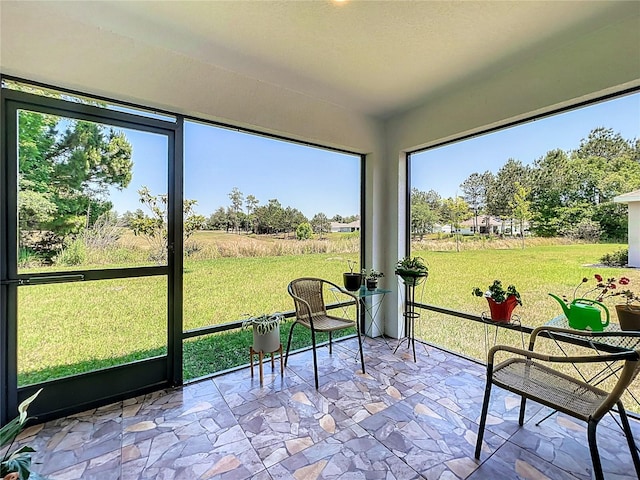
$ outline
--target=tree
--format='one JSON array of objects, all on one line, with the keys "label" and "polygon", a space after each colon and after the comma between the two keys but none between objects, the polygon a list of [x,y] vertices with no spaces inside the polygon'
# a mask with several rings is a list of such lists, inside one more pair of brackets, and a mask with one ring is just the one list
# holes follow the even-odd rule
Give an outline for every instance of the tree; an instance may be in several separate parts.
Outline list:
[{"label": "tree", "polygon": [[[166,262],[168,246],[167,213],[168,198],[166,194],[152,195],[148,187],[144,186],[138,191],[140,202],[147,207],[151,214],[150,216],[145,215],[141,210],[137,210],[130,222],[134,235],[144,235],[152,247],[150,255],[151,259],[161,264]],[[202,228],[205,223],[205,218],[201,215],[196,214],[193,210],[198,201],[184,199],[183,204],[183,242],[186,242],[195,231]]]},{"label": "tree", "polygon": [[478,220],[479,214],[487,203],[487,193],[493,182],[493,174],[487,170],[482,174],[476,173],[472,173],[460,186],[462,190],[463,194],[462,198],[467,202],[474,215],[474,233],[479,233]]},{"label": "tree", "polygon": [[254,213],[259,204],[259,200],[255,196],[250,194],[245,199],[245,204],[247,212],[247,222],[250,230],[255,232],[256,228],[255,221],[255,215]]},{"label": "tree", "polygon": [[567,204],[568,196],[570,189],[569,174],[569,157],[561,148],[547,152],[545,156],[536,160],[533,165],[531,186],[532,216],[533,223],[532,230],[537,235],[548,237],[557,236],[563,227],[559,221],[561,209]]},{"label": "tree", "polygon": [[528,198],[530,191],[518,182],[515,183],[516,190],[512,201],[511,202],[510,206],[512,210],[514,218],[519,221],[520,232],[522,239],[522,248],[525,249],[525,233],[524,229],[525,223],[529,221],[531,217],[531,209],[530,211],[531,202]]},{"label": "tree", "polygon": [[522,185],[526,186],[530,185],[529,170],[521,161],[509,158],[503,166],[498,172],[487,193],[487,210],[489,214],[501,218],[504,225],[505,219],[513,219],[513,212],[510,203],[514,196],[516,189],[515,185],[517,181]]},{"label": "tree", "polygon": [[460,197],[456,196],[455,198],[448,198],[443,201],[442,210],[442,218],[450,224],[456,240],[456,251],[460,252],[459,237],[459,230],[461,222],[471,217],[472,214],[466,202]]},{"label": "tree", "polygon": [[436,224],[440,221],[441,199],[439,194],[432,189],[426,192],[413,188],[411,191],[411,232],[412,236],[420,236],[421,240],[425,234],[433,232]]},{"label": "tree", "polygon": [[442,200],[440,195],[436,191],[432,189],[426,192],[418,190],[416,187],[411,190],[411,205],[417,204],[424,203],[429,206],[430,209],[436,211],[440,209],[442,204]]},{"label": "tree", "polygon": [[322,239],[324,234],[329,232],[331,227],[330,222],[327,216],[323,213],[317,213],[310,222],[314,232]]},{"label": "tree", "polygon": [[412,204],[411,211],[411,231],[412,235],[417,236],[422,240],[425,234],[432,233],[436,224],[440,221],[439,210],[432,210],[430,206],[426,203],[418,203],[416,204]]},{"label": "tree", "polygon": [[255,211],[257,226],[257,233],[276,233],[283,230],[282,226],[283,224],[284,211],[280,203],[277,199],[270,199],[266,206],[257,207]]},{"label": "tree", "polygon": [[601,158],[608,162],[621,157],[633,158],[637,148],[637,143],[623,138],[620,133],[615,133],[611,128],[597,127],[591,131],[586,139],[582,139],[578,148],[575,152],[576,157],[585,159],[591,157]]},{"label": "tree", "polygon": [[244,200],[244,196],[237,187],[233,187],[232,191],[228,195],[231,201],[230,212],[230,218],[235,232],[239,234],[239,227],[241,220],[240,214]]},{"label": "tree", "polygon": [[228,215],[224,207],[220,207],[212,213],[206,221],[205,227],[210,230],[223,230],[227,231],[230,224]]},{"label": "tree", "polygon": [[[22,110],[19,114],[19,213],[22,227],[51,233],[60,244],[68,234],[74,234],[91,225],[100,215],[111,210],[112,205],[107,198],[108,187],[124,188],[130,184],[132,172],[132,148],[124,133],[95,123],[69,119]],[[22,241],[28,242],[27,236],[22,235]],[[64,127],[62,134],[57,131]]]},{"label": "tree", "polygon": [[287,234],[291,231],[295,231],[298,225],[302,223],[307,222],[307,218],[297,209],[290,207],[285,207],[283,214],[283,225],[284,229]]}]

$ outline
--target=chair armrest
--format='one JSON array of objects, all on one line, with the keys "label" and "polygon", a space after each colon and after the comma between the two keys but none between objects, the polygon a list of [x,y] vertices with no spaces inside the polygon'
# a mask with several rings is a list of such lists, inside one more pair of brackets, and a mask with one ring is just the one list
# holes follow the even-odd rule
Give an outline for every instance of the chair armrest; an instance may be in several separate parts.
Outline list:
[{"label": "chair armrest", "polygon": [[[606,331],[595,332],[588,330],[579,330],[549,325],[544,325],[535,328],[530,335],[529,350],[533,351],[536,339],[541,334],[547,333],[547,337],[558,341],[562,341],[568,343],[572,343],[567,339],[565,339],[561,336],[566,335],[570,337],[582,337],[586,339],[592,339],[597,343],[599,338],[606,338],[619,337],[632,338],[630,337],[638,338],[640,343],[640,332],[630,331],[614,331],[604,332]],[[560,334],[559,336],[553,336],[554,332]]]},{"label": "chair armrest", "polygon": [[519,355],[526,358],[539,360],[552,363],[601,363],[626,360],[633,360],[637,361],[640,357],[640,351],[629,350],[624,352],[600,355],[596,354],[591,355],[571,356],[554,356],[510,346],[504,345],[496,345],[489,350],[487,362],[488,367],[492,367],[494,363],[494,357],[497,352],[503,351]]}]

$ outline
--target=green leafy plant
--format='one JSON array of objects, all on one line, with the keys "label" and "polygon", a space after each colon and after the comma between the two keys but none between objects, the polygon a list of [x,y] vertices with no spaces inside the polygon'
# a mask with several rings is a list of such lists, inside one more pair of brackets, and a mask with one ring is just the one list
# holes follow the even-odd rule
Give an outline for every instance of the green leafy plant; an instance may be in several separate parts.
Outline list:
[{"label": "green leafy plant", "polygon": [[384,277],[384,273],[376,270],[374,269],[363,269],[362,271],[362,275],[367,279],[378,279]]},{"label": "green leafy plant", "polygon": [[601,257],[600,261],[605,265],[613,267],[625,267],[628,263],[628,249],[620,249],[615,252],[606,254]]},{"label": "green leafy plant", "polygon": [[23,429],[25,424],[29,419],[27,412],[28,407],[36,398],[42,390],[42,388],[25,400],[19,405],[18,410],[19,415],[0,429],[0,449],[4,449],[8,444],[0,461],[0,478],[4,478],[12,473],[15,480],[26,480],[30,478],[31,472],[31,453],[36,451],[28,446],[23,446],[13,451],[12,450],[13,443],[15,439]]},{"label": "green leafy plant", "polygon": [[472,291],[473,296],[484,297],[493,299],[497,303],[501,303],[507,300],[508,297],[514,296],[518,304],[522,305],[521,296],[514,285],[509,285],[506,290],[504,288],[500,280],[494,280],[494,282],[488,286],[488,290],[484,292],[478,287],[474,287]]},{"label": "green leafy plant", "polygon": [[408,256],[399,260],[396,265],[395,273],[399,275],[405,273],[424,274],[428,274],[428,267],[424,261],[423,257],[412,257]]},{"label": "green leafy plant", "polygon": [[255,327],[255,330],[261,335],[263,335],[274,330],[284,319],[284,314],[277,312],[276,313],[266,314],[265,313],[255,316],[250,316],[243,321],[242,327],[247,328],[251,326]]}]

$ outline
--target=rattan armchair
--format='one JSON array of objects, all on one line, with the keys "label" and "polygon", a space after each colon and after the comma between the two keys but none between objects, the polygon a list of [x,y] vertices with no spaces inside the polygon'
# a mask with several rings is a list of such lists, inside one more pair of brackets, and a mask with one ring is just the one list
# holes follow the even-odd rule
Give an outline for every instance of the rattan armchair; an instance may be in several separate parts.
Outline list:
[{"label": "rattan armchair", "polygon": [[[488,354],[486,387],[480,420],[475,453],[475,458],[480,459],[492,384],[522,396],[519,415],[519,425],[523,425],[526,401],[530,399],[573,417],[587,422],[587,438],[595,476],[599,480],[604,478],[596,440],[596,429],[599,421],[616,405],[631,454],[636,472],[640,479],[640,460],[628,419],[620,397],[636,376],[640,367],[640,350],[628,350],[617,353],[576,356],[551,356],[533,351],[536,338],[545,331],[557,340],[563,335],[580,336],[581,332],[555,327],[543,326],[537,328],[532,332],[528,350],[500,345],[491,348]],[[624,361],[623,368],[617,373],[617,380],[609,392],[557,370],[558,364],[607,364],[614,361]],[[498,352],[507,352],[513,356],[494,366],[494,358]],[[591,332],[585,332],[583,336],[589,336]]]},{"label": "rattan armchair", "polygon": [[[291,327],[288,337],[285,359],[285,367],[287,364],[293,331],[297,324],[311,330],[315,384],[316,390],[319,386],[316,347],[316,332],[329,332],[329,353],[332,354],[332,332],[349,328],[355,327],[358,337],[360,357],[363,373],[365,372],[365,368],[361,337],[359,325],[360,311],[359,299],[354,295],[342,289],[332,282],[317,278],[306,277],[293,280],[288,286],[288,292],[294,300],[296,315],[295,320]],[[354,298],[356,311],[354,320],[328,315],[324,299],[324,292],[328,287]]]}]

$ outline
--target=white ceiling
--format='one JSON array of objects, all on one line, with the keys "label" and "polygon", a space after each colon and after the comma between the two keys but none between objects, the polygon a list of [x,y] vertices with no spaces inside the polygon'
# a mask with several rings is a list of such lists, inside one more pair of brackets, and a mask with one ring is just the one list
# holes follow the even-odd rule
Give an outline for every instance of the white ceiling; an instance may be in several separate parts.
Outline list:
[{"label": "white ceiling", "polygon": [[[611,28],[632,16],[640,18],[640,2],[588,1],[584,2],[566,1],[344,1],[317,0],[313,1],[134,1],[36,2],[42,17],[54,14],[132,39],[136,42],[163,48],[211,65],[378,118],[387,118],[461,86],[539,57],[594,31]],[[21,8],[34,8],[35,2],[12,2],[3,0],[0,13],[6,21],[19,22]],[[116,58],[120,51],[100,51],[101,58]]]}]

